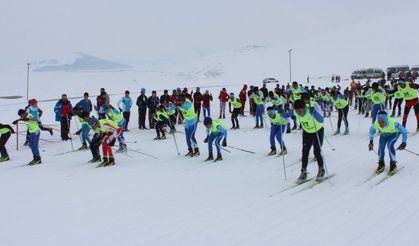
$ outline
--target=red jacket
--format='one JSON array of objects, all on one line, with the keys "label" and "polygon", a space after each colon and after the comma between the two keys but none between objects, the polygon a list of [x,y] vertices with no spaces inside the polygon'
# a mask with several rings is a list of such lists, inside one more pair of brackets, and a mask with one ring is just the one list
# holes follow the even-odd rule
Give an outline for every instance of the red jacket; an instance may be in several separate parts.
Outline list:
[{"label": "red jacket", "polygon": [[217,98],[219,98],[221,102],[228,102],[229,98],[230,98],[227,92],[225,92],[221,91],[219,97]]},{"label": "red jacket", "polygon": [[204,94],[203,97],[203,107],[208,108],[210,107],[210,101],[214,100],[213,99],[212,95],[210,94]]}]

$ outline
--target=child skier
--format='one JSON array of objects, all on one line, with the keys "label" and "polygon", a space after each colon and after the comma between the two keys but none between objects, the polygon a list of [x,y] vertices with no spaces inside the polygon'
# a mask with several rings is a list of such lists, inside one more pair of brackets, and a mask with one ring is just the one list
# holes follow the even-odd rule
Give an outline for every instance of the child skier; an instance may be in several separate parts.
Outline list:
[{"label": "child skier", "polygon": [[[111,105],[109,105],[109,106],[106,110],[106,115],[108,118],[109,119],[117,124],[119,128],[125,129],[125,119],[123,116],[123,114]],[[120,153],[121,152],[125,152],[127,151],[127,147],[123,134],[123,132],[121,132],[118,136],[119,148],[116,152]]]},{"label": "child skier", "polygon": [[82,117],[84,110],[82,106],[80,105],[76,105],[75,109],[74,107],[74,112],[77,117],[78,118],[81,125],[81,128],[74,134],[79,135],[81,135],[81,139],[82,145],[78,150],[84,150],[88,149],[87,142],[90,146],[91,142],[89,135],[90,129],[91,129],[88,123]]},{"label": "child skier", "polygon": [[[88,112],[83,112],[81,115],[84,121],[88,123],[91,128],[94,129],[94,133],[95,132],[89,147],[91,151],[93,158],[87,163],[92,163],[101,162],[102,160],[100,154],[99,148],[102,143],[104,136],[103,134],[100,134],[100,132],[97,128],[98,121],[95,117],[91,117]],[[92,127],[94,126],[96,127],[95,129]]]},{"label": "child skier", "polygon": [[319,167],[316,179],[318,180],[322,180],[325,174],[325,170],[323,164],[323,159],[321,151],[322,143],[323,143],[324,131],[323,125],[324,119],[320,113],[313,107],[308,107],[304,101],[299,99],[294,102],[294,114],[298,120],[301,124],[303,129],[303,135],[302,164],[301,174],[298,179],[296,183],[303,183],[307,178],[307,172],[308,158],[310,150],[313,145],[314,149],[314,154],[317,161]]},{"label": "child skier", "polygon": [[376,130],[380,131],[379,146],[379,152],[378,150],[379,159],[378,166],[376,170],[377,175],[385,171],[385,165],[384,158],[386,145],[389,151],[390,159],[390,168],[387,173],[391,176],[397,172],[396,159],[396,153],[394,145],[399,137],[400,133],[402,134],[402,142],[397,149],[400,150],[405,150],[407,143],[407,132],[405,128],[394,119],[389,117],[385,111],[380,111],[377,115],[377,119],[371,127],[369,137],[370,140],[369,145],[369,151],[372,151],[374,147],[373,141]]},{"label": "child skier", "polygon": [[176,110],[177,110],[176,106],[173,105],[172,102],[165,102],[163,103],[164,109],[164,111],[169,118],[168,123],[169,126],[171,130],[170,131],[171,135],[172,134],[176,132],[176,128],[175,128],[174,124],[176,124]]},{"label": "child skier", "polygon": [[[224,124],[221,120],[214,120],[209,117],[205,117],[204,120],[204,124],[207,129],[207,136],[203,142],[208,143],[208,147],[209,155],[207,159],[204,161],[209,161],[213,160],[215,161],[214,162],[223,160],[222,159],[220,143],[222,138],[223,140],[222,145],[223,147],[227,146],[227,131]],[[217,158],[214,160],[213,154],[213,150],[212,146],[214,142],[217,150]]]},{"label": "child skier", "polygon": [[156,140],[162,140],[166,139],[166,136],[163,127],[164,129],[164,126],[169,124],[169,118],[165,110],[163,105],[160,105],[160,106],[156,108],[156,111],[153,117],[156,123],[156,130],[157,136],[153,139]]},{"label": "child skier", "polygon": [[270,142],[271,146],[271,152],[268,154],[269,156],[274,155],[277,153],[275,143],[275,138],[276,138],[281,148],[280,154],[281,156],[286,154],[287,152],[287,148],[286,150],[285,144],[282,137],[285,131],[288,122],[287,118],[288,118],[292,115],[289,115],[286,117],[280,114],[278,110],[276,110],[273,106],[269,106],[267,109],[267,117],[271,122]]},{"label": "child skier", "polygon": [[[238,116],[239,116],[241,112],[242,104],[240,100],[236,97],[235,97],[234,93],[230,93],[229,98],[229,105],[230,103],[233,107],[233,110],[231,116],[232,128],[230,129],[240,129],[239,125]],[[230,104],[229,107],[231,107]]]},{"label": "child skier", "polygon": [[192,102],[183,95],[179,95],[177,105],[178,103],[178,108],[182,114],[185,120],[185,125],[184,123],[185,130],[186,140],[188,148],[188,153],[184,156],[191,156],[189,157],[199,156],[200,154],[197,142],[195,137],[195,133],[197,128],[197,120],[196,116]]},{"label": "child skier", "polygon": [[5,146],[11,135],[15,133],[14,129],[9,125],[6,125],[0,124],[0,151],[1,155],[0,162],[9,161],[10,159],[7,150]]},{"label": "child skier", "polygon": [[29,146],[31,149],[33,156],[33,160],[27,164],[30,165],[42,164],[41,158],[38,147],[39,145],[40,133],[40,129],[38,121],[32,114],[28,113],[23,109],[19,109],[17,114],[21,117],[19,119],[13,122],[13,124],[18,124],[19,121],[24,121],[26,124],[30,134],[29,139]]},{"label": "child skier", "polygon": [[372,108],[371,112],[372,118],[372,123],[374,124],[376,120],[377,113],[385,110],[385,105],[386,95],[384,91],[380,88],[378,83],[376,82],[375,81],[372,85],[370,93],[370,98],[373,105]]},{"label": "child skier", "polygon": [[340,130],[343,117],[343,119],[345,126],[345,130],[344,135],[348,135],[349,133],[349,125],[347,117],[348,117],[349,108],[349,104],[346,98],[342,93],[334,91],[332,91],[331,95],[331,99],[338,112],[338,116],[337,129],[334,135],[336,135],[340,134]]}]

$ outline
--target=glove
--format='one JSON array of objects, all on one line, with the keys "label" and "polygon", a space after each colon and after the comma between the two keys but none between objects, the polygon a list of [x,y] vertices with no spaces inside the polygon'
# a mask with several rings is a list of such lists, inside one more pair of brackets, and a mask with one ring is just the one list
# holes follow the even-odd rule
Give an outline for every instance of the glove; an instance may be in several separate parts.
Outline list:
[{"label": "glove", "polygon": [[114,138],[110,139],[109,140],[108,144],[111,148],[112,147],[115,145],[116,139]]},{"label": "glove", "polygon": [[15,125],[17,124],[19,120],[16,120],[11,123]]},{"label": "glove", "polygon": [[371,140],[368,146],[369,151],[372,151],[374,148],[373,142]]},{"label": "glove", "polygon": [[225,147],[227,146],[227,143],[226,139],[223,139],[222,146]]},{"label": "glove", "polygon": [[76,135],[80,135],[81,134],[81,130],[79,130],[74,134]]},{"label": "glove", "polygon": [[120,112],[124,111],[120,108],[118,108]]},{"label": "glove", "polygon": [[208,138],[207,136],[204,140],[204,143],[208,143]]},{"label": "glove", "polygon": [[405,149],[407,144],[403,142],[404,143],[401,143],[399,147],[396,149],[400,150],[404,150]]}]

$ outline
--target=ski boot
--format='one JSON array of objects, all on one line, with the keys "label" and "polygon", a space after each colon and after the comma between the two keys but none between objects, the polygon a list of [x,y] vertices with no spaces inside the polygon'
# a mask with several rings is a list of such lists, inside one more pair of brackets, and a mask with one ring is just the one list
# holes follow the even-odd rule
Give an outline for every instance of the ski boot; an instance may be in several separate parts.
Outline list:
[{"label": "ski boot", "polygon": [[297,129],[297,125],[294,125],[291,130],[296,130]]},{"label": "ski boot", "polygon": [[209,161],[214,160],[213,155],[214,154],[209,154],[207,159],[204,161]]},{"label": "ski boot", "polygon": [[105,167],[110,166],[116,165],[115,164],[115,159],[112,157],[110,157],[108,162],[104,165]]},{"label": "ski boot", "polygon": [[234,126],[229,129],[231,130],[235,130],[237,128]]},{"label": "ski boot", "polygon": [[259,125],[257,125],[253,128],[256,129],[260,128],[259,127]]},{"label": "ski boot", "polygon": [[25,141],[23,145],[25,146],[29,146],[29,141]]},{"label": "ski boot", "polygon": [[218,152],[217,157],[214,161],[215,162],[223,160],[222,157],[221,153],[219,153]]},{"label": "ski boot", "polygon": [[34,157],[34,158],[30,163],[29,161],[28,165],[35,165],[43,163],[42,162],[40,157]]},{"label": "ski boot", "polygon": [[195,157],[200,155],[200,153],[199,148],[195,148],[193,153],[192,153],[191,157]]},{"label": "ski boot", "polygon": [[300,184],[306,181],[307,179],[307,173],[306,169],[302,169],[301,172],[301,173],[299,177],[296,182],[298,184]]},{"label": "ski boot", "polygon": [[276,155],[276,149],[275,148],[271,148],[271,150],[268,154],[268,156],[271,156]]},{"label": "ski boot", "polygon": [[89,163],[93,163],[100,162],[101,161],[101,157],[99,155],[98,157],[94,157],[89,161],[87,162]]},{"label": "ski boot", "polygon": [[107,157],[103,157],[103,161],[98,165],[96,166],[97,168],[106,166],[109,161]]},{"label": "ski boot", "polygon": [[85,143],[81,144],[83,145],[77,150],[79,151],[83,150],[87,150],[88,148],[87,144]]},{"label": "ski boot", "polygon": [[280,154],[279,152],[279,156],[283,156],[287,154],[287,150],[284,146],[284,148],[282,148]]},{"label": "ski boot", "polygon": [[160,136],[156,136],[153,140],[160,140]]},{"label": "ski boot", "polygon": [[336,135],[340,134],[340,128],[337,128],[336,132],[333,134]]},{"label": "ski boot", "polygon": [[194,152],[193,152],[192,148],[188,148],[188,153],[184,156],[189,157],[187,156],[192,156]]},{"label": "ski boot", "polygon": [[9,156],[5,156],[1,158],[0,157],[0,162],[10,161],[8,160],[10,160]]},{"label": "ski boot", "polygon": [[395,117],[395,113],[393,112],[390,117]]},{"label": "ski boot", "polygon": [[342,134],[344,135],[348,135],[349,134],[349,130],[350,129],[346,128],[344,133]]},{"label": "ski boot", "polygon": [[165,140],[166,138],[166,136],[164,135],[158,140]]},{"label": "ski boot", "polygon": [[378,166],[375,172],[377,175],[382,173],[383,171],[384,173],[385,168],[385,164],[383,160],[381,160],[378,162]]},{"label": "ski boot", "polygon": [[390,163],[390,167],[388,173],[388,175],[392,176],[392,175],[396,174],[398,170],[397,168],[396,161],[391,161]]},{"label": "ski boot", "polygon": [[287,128],[286,133],[287,134],[291,133],[291,129],[289,128]]},{"label": "ski boot", "polygon": [[325,173],[325,169],[323,167],[319,167],[319,169],[316,177],[316,181],[322,181],[324,178]]}]

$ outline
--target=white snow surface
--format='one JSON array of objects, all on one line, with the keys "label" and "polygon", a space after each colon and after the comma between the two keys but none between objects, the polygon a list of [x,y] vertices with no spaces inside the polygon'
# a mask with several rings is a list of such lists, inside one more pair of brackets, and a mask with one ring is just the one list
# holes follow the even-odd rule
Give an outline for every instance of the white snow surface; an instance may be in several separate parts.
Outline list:
[{"label": "white snow surface", "polygon": [[[284,177],[282,158],[265,157],[269,150],[269,128],[254,130],[254,117],[240,117],[241,129],[228,132],[228,145],[257,152],[252,154],[228,148],[231,153],[223,152],[224,161],[206,164],[207,145],[202,142],[205,136],[204,126],[199,123],[197,135],[202,156],[195,158],[185,158],[186,146],[183,134],[175,134],[182,156],[177,155],[172,135],[163,141],[153,141],[155,130],[137,130],[137,111],[134,107],[130,125],[131,131],[125,134],[129,148],[156,156],[158,160],[129,150],[127,154],[115,154],[117,165],[107,168],[98,168],[86,162],[92,157],[88,151],[56,155],[71,150],[71,142],[60,142],[58,130],[53,137],[43,131],[41,138],[55,143],[40,140],[40,146],[43,164],[32,167],[21,167],[31,159],[30,149],[22,146],[25,137],[19,136],[21,150],[16,151],[15,136],[10,139],[8,146],[12,161],[0,164],[0,208],[1,214],[0,235],[1,245],[232,245],[417,245],[419,237],[416,232],[418,223],[419,189],[417,178],[419,171],[417,157],[406,152],[397,152],[399,166],[406,167],[393,177],[376,187],[372,187],[381,177],[362,183],[376,168],[377,156],[367,150],[369,128],[371,119],[356,115],[352,110],[349,117],[351,134],[347,136],[332,136],[332,128],[327,118],[325,122],[326,136],[336,150],[332,151],[326,142],[322,148],[329,174],[337,174],[330,181],[326,181],[312,189],[299,192],[305,185],[270,197],[292,184],[299,176],[301,151],[301,132],[284,135],[288,153],[285,157],[287,181]],[[24,106],[21,99],[1,101],[2,122],[9,122],[15,118],[17,108]],[[58,129],[59,125],[53,121],[53,102],[40,102],[40,106],[44,111],[43,123]],[[418,136],[408,139],[408,148],[418,152]],[[316,163],[309,163],[309,177],[316,175],[317,169]],[[411,133],[415,127],[415,117],[410,115],[408,129]],[[212,116],[217,117],[218,105],[214,102]],[[74,136],[73,143],[75,148],[80,147],[80,141]],[[331,119],[335,130],[337,117],[335,111]],[[229,91],[238,93],[240,87],[228,87]],[[113,95],[110,100],[115,103],[121,95]],[[219,88],[209,88],[216,96]],[[73,119],[72,132],[77,130]],[[231,122],[226,119],[226,125],[230,128]],[[182,131],[183,126],[176,126]]]}]

